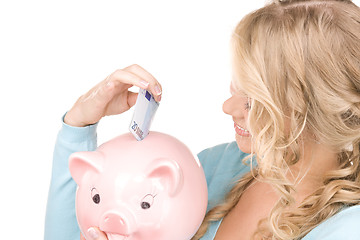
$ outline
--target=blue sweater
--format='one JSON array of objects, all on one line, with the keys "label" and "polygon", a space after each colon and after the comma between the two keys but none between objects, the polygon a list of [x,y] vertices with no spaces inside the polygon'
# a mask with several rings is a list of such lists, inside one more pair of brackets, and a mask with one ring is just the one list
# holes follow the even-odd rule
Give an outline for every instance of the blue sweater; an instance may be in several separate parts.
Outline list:
[{"label": "blue sweater", "polygon": [[[97,143],[96,130],[97,124],[82,128],[72,127],[64,123],[57,137],[54,153],[52,169],[52,175],[48,198],[45,225],[44,240],[79,240],[80,236],[80,231],[77,223],[75,211],[75,195],[77,186],[71,177],[68,168],[68,159],[71,153],[81,151],[92,151],[96,149]],[[242,159],[247,155],[238,149],[236,141],[228,144],[224,144],[202,151],[198,156],[203,166],[208,186],[208,197],[209,199],[208,210],[222,201],[227,192],[231,189],[235,181],[246,173],[250,171],[250,167],[243,164]],[[345,209],[322,223],[303,238],[305,240],[347,240],[360,239],[360,206],[353,206]],[[202,240],[209,240],[214,239],[217,230],[222,220],[211,224],[207,232],[202,238]]]}]

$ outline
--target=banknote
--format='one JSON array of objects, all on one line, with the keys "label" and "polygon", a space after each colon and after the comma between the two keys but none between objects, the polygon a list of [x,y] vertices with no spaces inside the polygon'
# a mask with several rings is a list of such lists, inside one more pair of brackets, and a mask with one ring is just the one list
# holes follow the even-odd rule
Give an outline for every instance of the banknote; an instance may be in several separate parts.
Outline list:
[{"label": "banknote", "polygon": [[146,90],[140,89],[134,109],[133,117],[132,118],[129,129],[130,131],[138,141],[143,140],[149,133],[150,126],[156,112],[159,106],[159,103],[155,101],[155,100],[151,93]]}]

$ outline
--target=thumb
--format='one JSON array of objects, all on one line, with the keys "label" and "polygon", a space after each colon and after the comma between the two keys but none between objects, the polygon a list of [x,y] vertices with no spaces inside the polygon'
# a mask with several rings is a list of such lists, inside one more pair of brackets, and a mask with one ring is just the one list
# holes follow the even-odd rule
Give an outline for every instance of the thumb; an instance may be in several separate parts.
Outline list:
[{"label": "thumb", "polygon": [[137,100],[138,93],[130,92],[129,91],[128,98],[128,103],[130,107],[134,106]]},{"label": "thumb", "polygon": [[86,240],[84,236],[83,237],[82,233],[80,233],[80,240]]},{"label": "thumb", "polygon": [[99,230],[99,229],[95,227],[92,227],[88,229],[87,232],[90,238],[90,239],[87,240],[108,240],[108,239],[105,233]]}]

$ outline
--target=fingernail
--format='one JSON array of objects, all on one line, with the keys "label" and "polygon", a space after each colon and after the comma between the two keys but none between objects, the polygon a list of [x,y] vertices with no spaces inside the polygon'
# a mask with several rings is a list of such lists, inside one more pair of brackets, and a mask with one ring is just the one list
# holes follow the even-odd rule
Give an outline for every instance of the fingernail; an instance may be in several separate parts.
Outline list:
[{"label": "fingernail", "polygon": [[90,227],[87,231],[89,235],[91,238],[91,239],[95,240],[99,238],[99,235],[95,229],[91,227],[91,229]]},{"label": "fingernail", "polygon": [[155,86],[155,91],[156,95],[161,95],[162,92],[161,91],[158,85]]},{"label": "fingernail", "polygon": [[146,89],[148,86],[149,84],[150,83],[142,80],[140,82]]}]

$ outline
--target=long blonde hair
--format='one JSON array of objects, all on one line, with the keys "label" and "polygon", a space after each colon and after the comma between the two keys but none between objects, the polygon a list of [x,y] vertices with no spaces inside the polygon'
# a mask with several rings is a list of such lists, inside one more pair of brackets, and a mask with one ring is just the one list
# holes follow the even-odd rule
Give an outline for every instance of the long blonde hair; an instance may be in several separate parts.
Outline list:
[{"label": "long blonde hair", "polygon": [[[255,177],[270,184],[279,192],[281,197],[267,218],[259,222],[258,229],[252,238],[289,239],[300,239],[319,224],[339,211],[342,207],[360,204],[360,27],[360,10],[352,1],[301,0],[283,0],[273,2],[260,9],[245,16],[237,26],[232,37],[233,61],[237,87],[246,92],[252,99],[248,120],[249,129],[254,137],[253,142],[258,167],[240,179],[226,197],[223,203],[215,207],[208,212],[199,230],[193,239],[200,239],[205,233],[210,223],[219,220],[227,215],[237,203],[245,189],[251,184]],[[315,140],[332,148],[338,155],[339,169],[327,173],[321,186],[297,207],[288,208],[295,203],[293,195],[294,184],[287,179],[286,174],[290,166],[296,163],[300,157],[304,132],[311,134]],[[286,131],[284,118],[290,119],[290,131]]]}]

